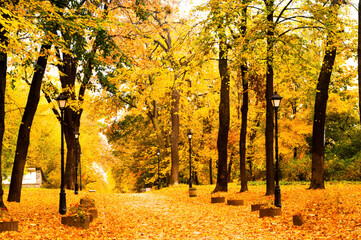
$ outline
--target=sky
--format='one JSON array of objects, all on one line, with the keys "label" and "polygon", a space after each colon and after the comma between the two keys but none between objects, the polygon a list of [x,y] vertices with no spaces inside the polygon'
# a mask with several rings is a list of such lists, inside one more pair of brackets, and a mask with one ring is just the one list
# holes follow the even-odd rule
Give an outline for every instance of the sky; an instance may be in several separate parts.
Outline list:
[{"label": "sky", "polygon": [[[189,13],[190,10],[196,6],[206,2],[209,0],[181,0],[180,9],[185,13]],[[354,19],[357,19],[357,14],[358,4],[359,0],[348,0],[348,3],[350,3],[352,7],[352,13],[351,13]]]},{"label": "sky", "polygon": [[180,0],[180,7],[181,11],[185,13],[186,14],[190,12],[190,10],[192,10],[195,6],[200,5],[203,3],[204,3],[208,0]]}]

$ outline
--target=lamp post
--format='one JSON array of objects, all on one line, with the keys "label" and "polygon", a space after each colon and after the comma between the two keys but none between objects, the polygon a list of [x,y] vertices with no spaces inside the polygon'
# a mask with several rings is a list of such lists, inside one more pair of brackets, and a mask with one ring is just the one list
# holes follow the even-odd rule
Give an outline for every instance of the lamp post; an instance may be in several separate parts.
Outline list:
[{"label": "lamp post", "polygon": [[64,124],[64,111],[66,107],[67,97],[65,93],[61,93],[56,100],[58,101],[58,104],[61,111],[61,187],[60,196],[59,209],[59,213],[62,215],[66,214],[66,195],[64,187],[64,136],[63,138],[64,132],[64,128],[63,130]]},{"label": "lamp post", "polygon": [[191,144],[192,134],[191,130],[188,130],[187,137],[188,135],[189,143],[189,188],[192,188],[192,182],[191,167]]},{"label": "lamp post", "polygon": [[158,148],[156,155],[157,153],[158,159],[158,191],[160,188],[160,151]]},{"label": "lamp post", "polygon": [[76,142],[76,155],[75,172],[75,188],[74,193],[77,194],[78,194],[78,179],[77,174],[78,176],[78,151],[79,139],[79,135],[80,135],[79,131],[75,131],[77,132],[74,132],[74,134]]},{"label": "lamp post", "polygon": [[275,188],[275,206],[277,207],[281,207],[281,196],[279,182],[279,174],[280,170],[279,168],[278,149],[278,129],[277,114],[280,103],[282,99],[282,97],[275,92],[275,93],[271,98],[272,104],[274,108],[275,112],[275,169],[276,167],[275,174],[275,179],[276,183]]},{"label": "lamp post", "polygon": [[81,166],[81,156],[82,154],[80,150],[79,157],[79,178],[80,182],[79,185],[80,183],[79,190],[82,191],[82,181]]}]

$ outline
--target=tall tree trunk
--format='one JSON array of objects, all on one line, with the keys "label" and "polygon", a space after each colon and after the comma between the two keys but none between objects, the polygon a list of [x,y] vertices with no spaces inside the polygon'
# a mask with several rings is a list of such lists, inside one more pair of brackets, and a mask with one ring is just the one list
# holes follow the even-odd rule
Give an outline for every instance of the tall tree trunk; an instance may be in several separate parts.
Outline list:
[{"label": "tall tree trunk", "polygon": [[361,121],[361,10],[360,12],[361,6],[361,0],[359,0],[358,9],[358,45],[357,49],[358,63],[358,79],[359,103],[359,107],[360,123]]},{"label": "tall tree trunk", "polygon": [[230,78],[228,66],[228,61],[227,57],[228,53],[227,45],[225,39],[221,39],[219,45],[219,62],[218,66],[221,79],[220,101],[219,108],[219,129],[217,142],[218,156],[218,162],[217,181],[216,186],[213,192],[224,191],[224,192],[228,191],[227,174],[227,152],[228,136],[230,120],[229,89]]},{"label": "tall tree trunk", "polygon": [[48,55],[47,53],[50,49],[52,45],[44,44],[41,47],[40,54],[37,61],[36,66],[31,85],[27,102],[19,130],[14,163],[13,167],[8,199],[9,202],[20,202],[21,194],[22,181],[30,139],[30,132],[35,113],[36,112],[40,97],[41,86],[47,63]]},{"label": "tall tree trunk", "polygon": [[241,188],[240,192],[244,192],[248,190],[247,182],[246,163],[246,143],[247,129],[248,107],[249,98],[248,95],[248,80],[244,78],[246,77],[245,74],[247,70],[247,66],[243,65],[241,67],[242,74],[243,94],[243,101],[241,110],[242,114],[242,121],[240,135],[239,147],[240,155],[240,172]]},{"label": "tall tree trunk", "polygon": [[[171,141],[171,164],[170,185],[178,185],[179,169],[179,151],[178,147],[179,143],[179,109],[180,91],[176,88],[180,85],[176,82],[179,76],[176,74],[174,78],[174,87],[172,91],[171,101],[171,122],[172,126]],[[163,49],[167,54],[171,51],[172,47],[172,41],[170,32],[168,28],[163,28],[164,33],[165,35],[161,34],[161,38],[164,40],[165,44],[162,43],[156,40],[155,43]],[[178,66],[170,54],[168,60],[170,61],[171,65],[174,69],[178,69]],[[154,18],[161,26],[162,24],[159,18]]]},{"label": "tall tree trunk", "polygon": [[[335,61],[337,49],[332,38],[336,37],[332,34],[332,30],[329,30],[325,52],[322,64],[317,86],[315,103],[314,112],[313,129],[312,142],[312,173],[311,180],[310,189],[325,189],[324,182],[324,138],[325,128],[326,112],[328,96],[328,90],[332,73],[333,67]],[[333,0],[330,6],[330,13],[329,17],[332,18],[332,16],[337,17],[337,9],[334,9],[335,6],[339,6],[340,2],[337,0]],[[334,25],[335,23],[331,21],[331,25]]]},{"label": "tall tree trunk", "polygon": [[180,94],[178,89],[177,89],[175,85],[174,88],[172,92],[171,113],[172,132],[171,135],[171,169],[170,184],[173,185],[178,185],[179,161],[178,142],[179,144],[179,108]]},{"label": "tall tree trunk", "polygon": [[310,189],[324,189],[324,133],[325,129],[326,109],[328,97],[328,91],[332,70],[336,55],[336,47],[331,45],[333,44],[328,42],[326,51],[318,80],[315,103],[314,112],[313,130],[312,143],[312,173]]},{"label": "tall tree trunk", "polygon": [[[82,107],[76,111],[70,109],[65,109],[64,124],[64,132],[65,138],[67,145],[67,163],[65,171],[64,187],[70,189],[74,189],[75,180],[74,175],[75,177],[75,170],[68,170],[74,167],[75,169],[75,163],[76,159],[80,162],[80,154],[76,157],[76,143],[74,132],[79,131],[80,127],[80,119],[83,111]],[[90,80],[90,76],[85,75],[81,86],[79,92],[77,100],[75,94],[71,97],[73,101],[78,100],[81,104],[83,100],[87,83],[86,79]],[[61,124],[60,115],[55,106],[51,109]],[[48,103],[52,102],[50,95],[45,91],[43,92]],[[78,154],[80,148],[80,144],[78,141]]]},{"label": "tall tree trunk", "polygon": [[[241,188],[240,192],[244,192],[248,190],[247,182],[246,163],[246,143],[247,129],[248,107],[249,100],[248,91],[248,79],[246,78],[247,68],[247,63],[242,63],[241,68],[241,73],[243,92],[242,96],[243,96],[241,111],[242,115],[242,121],[241,125],[239,145],[240,159],[240,172]],[[247,7],[242,8],[242,18],[241,33],[243,38],[247,37],[246,36],[247,26]],[[242,2],[245,4],[245,1]]]},{"label": "tall tree trunk", "polygon": [[64,133],[66,142],[67,152],[65,171],[64,178],[64,187],[67,189],[75,189],[75,179],[76,159],[76,141],[74,132],[76,132],[80,127],[80,123],[81,111],[77,112],[69,108],[64,111]]},{"label": "tall tree trunk", "polygon": [[274,138],[273,127],[274,127],[273,122],[273,107],[271,102],[271,98],[273,94],[273,79],[274,75],[273,70],[273,54],[274,36],[275,24],[273,20],[274,12],[274,0],[265,0],[266,9],[267,15],[267,23],[268,27],[267,32],[267,55],[266,62],[267,66],[266,79],[266,92],[265,96],[266,100],[266,128],[265,132],[266,162],[266,195],[270,195],[274,194],[275,187],[274,162],[274,156],[273,142]]},{"label": "tall tree trunk", "polygon": [[[6,86],[7,64],[7,47],[9,43],[8,39],[7,35],[6,37],[7,32],[4,28],[0,23],[0,43],[5,46],[4,49],[0,49],[0,208],[5,208],[5,205],[3,199],[3,195],[4,193],[2,183],[2,154],[3,138],[5,130],[5,96]],[[1,3],[0,6],[2,5]]]},{"label": "tall tree trunk", "polygon": [[[57,66],[59,70],[62,74],[60,74],[60,78],[62,89],[66,91],[69,98],[74,101],[78,102],[79,109],[67,108],[65,109],[64,120],[64,132],[67,148],[67,159],[66,161],[64,185],[66,189],[75,189],[75,182],[76,160],[80,161],[80,157],[76,158],[76,141],[74,133],[80,129],[80,122],[83,110],[82,105],[84,98],[85,92],[90,81],[93,72],[96,52],[99,46],[99,37],[102,35],[98,32],[92,48],[92,52],[84,65],[82,66],[84,73],[79,90],[78,95],[76,95],[75,86],[79,62],[77,56],[74,57],[69,54],[64,54],[63,63]],[[67,34],[63,34],[65,40],[69,45],[69,49],[71,44],[71,37]],[[107,4],[103,7],[107,10]],[[79,148],[80,150],[80,143],[78,143]]]},{"label": "tall tree trunk", "polygon": [[[64,187],[67,189],[74,189],[75,185],[75,178],[76,148],[76,141],[74,133],[76,131],[79,129],[80,122],[80,118],[82,111],[72,109],[74,108],[67,107],[64,112],[64,132],[66,144],[66,162],[64,178]],[[75,88],[75,84],[76,76],[78,65],[78,60],[74,58],[69,54],[64,54],[63,57],[62,65],[58,65],[58,68],[61,73],[60,76],[61,85],[62,89],[66,92],[69,100],[76,100]]]},{"label": "tall tree trunk", "polygon": [[[92,54],[89,55],[86,62],[82,67],[84,74],[78,94],[76,95],[75,87],[77,72],[79,68],[79,60],[75,53],[74,55],[64,54],[63,64],[57,66],[59,70],[64,74],[60,74],[60,79],[62,87],[67,93],[71,100],[80,102],[78,109],[68,108],[65,110],[64,119],[64,132],[67,148],[67,157],[65,171],[65,179],[64,186],[68,189],[75,189],[75,180],[76,162],[78,158],[79,162],[81,157],[77,158],[76,153],[76,141],[74,133],[80,129],[80,121],[83,111],[82,104],[84,100],[84,96],[94,68],[96,51],[103,40],[101,40],[101,30],[96,33],[96,38],[92,47]],[[74,43],[72,37],[65,30],[62,34],[66,43],[68,44],[69,50]],[[104,12],[102,18],[106,17],[108,13],[108,4],[104,4]],[[78,143],[79,149],[81,148],[80,143]],[[87,1],[82,1],[83,5]]]}]

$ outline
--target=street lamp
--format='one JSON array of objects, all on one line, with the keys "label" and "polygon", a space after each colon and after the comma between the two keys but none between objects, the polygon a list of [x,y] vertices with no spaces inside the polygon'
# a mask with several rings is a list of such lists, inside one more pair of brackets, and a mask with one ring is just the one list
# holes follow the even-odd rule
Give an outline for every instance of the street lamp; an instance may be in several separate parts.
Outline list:
[{"label": "street lamp", "polygon": [[281,207],[281,196],[279,182],[279,174],[280,170],[279,168],[278,149],[278,130],[277,113],[282,97],[275,92],[275,93],[271,98],[272,104],[274,108],[275,112],[275,169],[276,167],[275,174],[275,179],[276,183],[275,190],[275,206],[277,207]]},{"label": "street lamp", "polygon": [[74,193],[77,194],[78,194],[78,176],[77,178],[78,172],[78,152],[79,136],[80,135],[79,131],[75,131],[77,132],[74,132],[74,134],[76,142],[76,156],[75,173],[75,189]]},{"label": "street lamp", "polygon": [[191,144],[192,134],[191,130],[188,130],[187,137],[188,135],[189,143],[189,188],[192,188],[192,182],[191,167]]},{"label": "street lamp", "polygon": [[158,191],[160,188],[160,171],[159,173],[160,169],[160,151],[158,148],[156,155],[157,153],[158,159]]},{"label": "street lamp", "polygon": [[64,187],[64,136],[63,138],[64,132],[64,128],[63,130],[64,124],[64,111],[66,107],[67,97],[66,93],[61,93],[56,100],[58,101],[58,104],[61,111],[61,189],[60,194],[59,213],[62,215],[66,214],[66,195]]},{"label": "street lamp", "polygon": [[80,183],[79,190],[82,191],[82,180],[81,165],[81,157],[82,153],[80,150],[79,157],[79,178],[80,182],[79,185]]}]

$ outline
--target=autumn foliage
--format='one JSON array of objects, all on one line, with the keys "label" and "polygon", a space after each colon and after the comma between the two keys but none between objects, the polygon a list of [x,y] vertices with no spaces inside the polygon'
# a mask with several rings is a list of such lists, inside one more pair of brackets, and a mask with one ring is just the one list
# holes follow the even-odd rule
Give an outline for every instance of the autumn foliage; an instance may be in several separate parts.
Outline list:
[{"label": "autumn foliage", "polygon": [[[64,90],[70,95],[66,139],[66,180],[70,189],[74,180],[75,164],[78,160],[82,167],[80,173],[84,189],[108,187],[128,194],[98,193],[82,193],[77,196],[67,191],[68,210],[86,196],[96,199],[99,216],[91,225],[89,230],[81,230],[61,225],[58,212],[59,190],[39,189],[23,190],[21,203],[5,203],[9,211],[0,209],[3,220],[20,219],[19,232],[0,233],[0,239],[46,239],[67,238],[104,239],[108,238],[141,239],[214,239],[356,238],[360,234],[360,208],[357,202],[361,193],[359,184],[329,184],[325,190],[307,190],[305,185],[282,186],[282,213],[280,217],[259,219],[257,213],[250,212],[250,205],[257,202],[272,205],[272,197],[264,197],[264,185],[255,186],[254,180],[273,182],[273,167],[266,167],[265,159],[273,160],[273,118],[265,95],[277,90],[283,98],[279,112],[279,153],[282,181],[309,181],[311,177],[312,122],[315,114],[313,106],[317,100],[316,81],[322,66],[322,57],[327,46],[326,31],[338,33],[334,40],[338,50],[330,81],[326,121],[319,134],[322,151],[322,180],[360,180],[361,138],[354,67],[349,64],[355,58],[356,24],[349,16],[350,6],[340,6],[339,19],[335,22],[322,1],[289,2],[286,6],[269,1],[226,1],[212,0],[200,7],[198,13],[206,13],[204,19],[178,15],[178,1],[137,1],[81,1],[82,6],[77,6],[76,1],[70,1],[65,11],[59,11],[65,6],[59,1],[19,1],[19,7],[0,6],[0,33],[10,40],[0,50],[8,55],[8,70],[3,69],[7,86],[4,95],[6,115],[1,155],[0,174],[4,179],[10,177],[18,145],[22,148],[25,144],[17,144],[18,132],[30,86],[29,80],[34,75],[36,58],[46,56],[49,60],[42,83],[39,104],[33,123],[26,128],[31,140],[28,151],[23,154],[22,166],[41,166],[48,180],[44,187],[57,188],[60,184],[60,125],[57,119],[55,97]],[[212,183],[221,178],[224,185],[231,181],[229,193],[217,193],[229,199],[243,198],[245,205],[236,207],[210,203],[211,192],[215,186],[198,186],[198,197],[188,198],[188,188],[182,185],[142,194],[134,193],[145,187],[153,187],[160,182],[161,187],[188,182],[191,174],[195,185]],[[223,146],[222,165],[217,157],[217,134],[225,124],[218,122],[222,88],[227,90],[227,137],[220,139]],[[248,192],[238,193],[240,187],[233,184],[240,178],[241,167],[245,170],[242,177],[251,181]],[[246,119],[247,125],[244,134],[246,149],[238,150],[240,130]],[[293,214],[301,214],[305,221],[301,227],[292,225]],[[52,43],[43,54],[38,51],[43,41]],[[23,170],[19,169],[16,180],[20,191]],[[80,144],[75,141],[74,130],[81,131]],[[250,9],[245,18],[240,19],[240,9]],[[241,116],[245,103],[249,104],[248,116]],[[190,129],[194,135],[188,146],[187,133]],[[240,99],[245,91],[249,96],[249,100]],[[247,70],[243,75],[238,70],[247,65]],[[5,196],[0,195],[4,200],[11,194],[5,189]],[[55,21],[58,29],[48,29]],[[241,37],[238,33],[246,27],[247,31]],[[192,158],[192,169],[188,162],[189,152]],[[246,157],[241,164],[239,158],[241,153]],[[222,169],[222,173],[216,176],[217,168]],[[218,68],[223,61],[223,72]],[[247,90],[241,82],[247,81]]]},{"label": "autumn foliage", "polygon": [[[269,197],[264,196],[265,185],[249,185],[250,191],[243,193],[237,193],[239,186],[231,184],[229,193],[223,195],[228,199],[244,199],[245,204],[241,206],[229,206],[223,203],[217,204],[210,204],[212,185],[197,186],[198,197],[188,198],[188,186],[182,185],[151,192],[131,194],[97,193],[82,192],[75,196],[73,192],[67,191],[67,205],[78,203],[81,198],[90,197],[96,201],[99,214],[87,230],[61,225],[58,210],[58,190],[34,189],[24,189],[22,203],[7,203],[10,213],[19,221],[19,232],[8,232],[0,233],[0,239],[128,239],[313,239],[317,238],[336,239],[356,239],[361,233],[361,206],[359,202],[361,195],[361,186],[357,184],[337,183],[327,185],[326,190],[306,190],[307,186],[302,184],[282,186],[282,215],[274,218],[259,218],[258,212],[251,212],[251,204],[269,201]],[[302,226],[294,226],[292,222],[292,216],[300,212],[304,216],[305,222]]]}]

